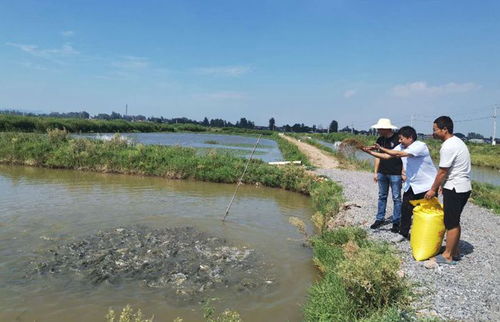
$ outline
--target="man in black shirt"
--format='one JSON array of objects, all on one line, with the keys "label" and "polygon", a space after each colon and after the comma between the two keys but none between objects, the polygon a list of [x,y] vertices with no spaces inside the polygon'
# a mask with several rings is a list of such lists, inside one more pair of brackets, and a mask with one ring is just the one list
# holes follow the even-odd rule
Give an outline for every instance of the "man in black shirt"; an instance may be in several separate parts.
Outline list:
[{"label": "man in black shirt", "polygon": [[[387,160],[375,158],[374,171],[374,182],[378,183],[379,188],[378,209],[375,222],[369,228],[376,229],[384,224],[388,192],[390,186],[392,194],[392,198],[394,203],[392,220],[393,226],[390,232],[399,233],[399,228],[401,213],[401,200],[402,178],[402,162],[400,158],[392,158]],[[399,144],[398,134],[393,132],[397,127],[391,124],[391,120],[382,118],[372,128],[377,129],[380,136],[377,140],[377,144],[385,148],[392,149]]]}]

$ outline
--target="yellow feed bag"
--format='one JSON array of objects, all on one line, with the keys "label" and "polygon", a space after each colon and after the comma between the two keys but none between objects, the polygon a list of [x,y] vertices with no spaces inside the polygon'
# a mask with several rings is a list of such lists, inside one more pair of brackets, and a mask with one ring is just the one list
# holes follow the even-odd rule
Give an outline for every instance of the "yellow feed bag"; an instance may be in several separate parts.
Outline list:
[{"label": "yellow feed bag", "polygon": [[445,232],[444,219],[444,214],[443,209],[437,198],[433,198],[429,200],[423,199],[410,201],[411,204],[415,206],[413,210],[413,219],[411,231],[410,241],[413,257],[418,261],[422,261],[434,256],[439,252]]}]

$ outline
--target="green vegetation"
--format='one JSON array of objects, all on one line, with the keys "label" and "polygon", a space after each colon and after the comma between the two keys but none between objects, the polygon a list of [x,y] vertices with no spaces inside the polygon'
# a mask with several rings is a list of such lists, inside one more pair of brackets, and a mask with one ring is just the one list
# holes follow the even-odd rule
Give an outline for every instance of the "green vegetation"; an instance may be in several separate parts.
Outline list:
[{"label": "green vegetation", "polygon": [[291,143],[275,132],[272,137],[277,143],[284,159],[288,161],[301,161],[303,165],[309,166],[311,165],[307,157],[299,150],[297,146]]},{"label": "green vegetation", "polygon": [[[202,181],[233,183],[237,181],[243,170],[246,160],[234,156],[228,153],[220,153],[213,151],[200,155],[196,149],[173,146],[158,146],[127,143],[118,136],[109,141],[75,138],[69,137],[66,131],[54,130],[47,135],[28,133],[0,133],[0,163],[27,165],[54,168],[61,168],[103,172],[160,176],[177,179],[194,179]],[[298,167],[286,167],[280,168],[268,165],[260,160],[252,160],[250,166],[244,179],[244,183],[254,184],[258,182],[266,186],[282,188],[307,194],[315,179],[305,174],[304,170]]]},{"label": "green vegetation", "polygon": [[273,134],[272,131],[248,129],[246,128],[226,127],[222,128],[208,127],[196,124],[186,123],[172,124],[144,121],[132,122],[121,119],[113,120],[82,119],[76,118],[43,117],[37,116],[29,116],[0,114],[0,132],[32,132],[43,133],[55,129],[66,130],[72,133],[114,133],[118,132],[122,133],[129,132],[205,132],[223,134],[264,135],[268,136]]},{"label": "green vegetation", "polygon": [[485,183],[481,183],[474,181],[472,183],[472,191],[471,198],[472,202],[480,206],[490,209],[496,213],[496,214],[500,214],[500,186],[497,186]]},{"label": "green vegetation", "polygon": [[341,142],[347,139],[351,139],[354,138],[360,141],[365,145],[372,145],[376,142],[377,136],[355,135],[356,134],[346,133],[329,133],[327,134],[313,134],[312,137],[316,139],[321,140],[332,143],[339,142]]},{"label": "green vegetation", "polygon": [[317,265],[324,275],[323,279],[315,284],[310,290],[307,304],[304,311],[306,321],[330,321],[387,320],[390,316],[395,322],[403,319],[402,313],[410,300],[408,283],[398,273],[400,266],[399,259],[393,255],[394,251],[384,244],[368,240],[365,231],[360,228],[348,227],[325,232],[312,239],[314,250],[314,260]]}]

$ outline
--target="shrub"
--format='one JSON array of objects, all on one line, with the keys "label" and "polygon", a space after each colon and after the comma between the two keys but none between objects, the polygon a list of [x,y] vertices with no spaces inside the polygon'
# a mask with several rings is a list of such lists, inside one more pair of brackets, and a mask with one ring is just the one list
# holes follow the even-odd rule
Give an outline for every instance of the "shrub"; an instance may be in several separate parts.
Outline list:
[{"label": "shrub", "polygon": [[407,286],[402,278],[397,274],[400,267],[400,262],[385,245],[373,244],[368,247],[362,248],[351,253],[345,251],[345,255],[348,259],[341,262],[338,266],[338,274],[351,298],[356,303],[359,312],[374,310],[386,307],[401,300],[402,296],[407,288]]}]

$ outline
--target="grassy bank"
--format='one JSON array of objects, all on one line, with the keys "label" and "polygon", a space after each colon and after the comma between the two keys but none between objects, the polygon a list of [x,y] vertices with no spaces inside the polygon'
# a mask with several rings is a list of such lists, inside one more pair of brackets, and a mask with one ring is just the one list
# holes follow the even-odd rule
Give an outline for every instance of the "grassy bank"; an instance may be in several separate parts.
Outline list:
[{"label": "grassy bank", "polygon": [[65,129],[72,133],[114,133],[118,132],[122,133],[131,132],[205,132],[221,134],[234,134],[255,135],[262,134],[268,136],[272,135],[273,131],[229,127],[219,128],[207,127],[196,124],[172,124],[149,122],[145,121],[137,122],[131,122],[124,120],[104,120],[88,119],[66,118],[42,117],[30,116],[10,115],[0,114],[0,132],[26,132],[45,133],[49,130],[58,129]]},{"label": "grassy bank", "polygon": [[391,249],[385,244],[368,240],[366,232],[360,228],[350,227],[325,232],[313,239],[314,251],[314,259],[324,277],[310,289],[308,302],[305,308],[305,321],[399,321],[403,320],[402,312],[406,310],[410,297],[408,283],[398,273],[400,262]]},{"label": "grassy bank", "polygon": [[476,204],[483,207],[490,209],[497,214],[500,214],[500,186],[495,186],[490,184],[473,181],[472,184],[472,188],[471,201]]}]

